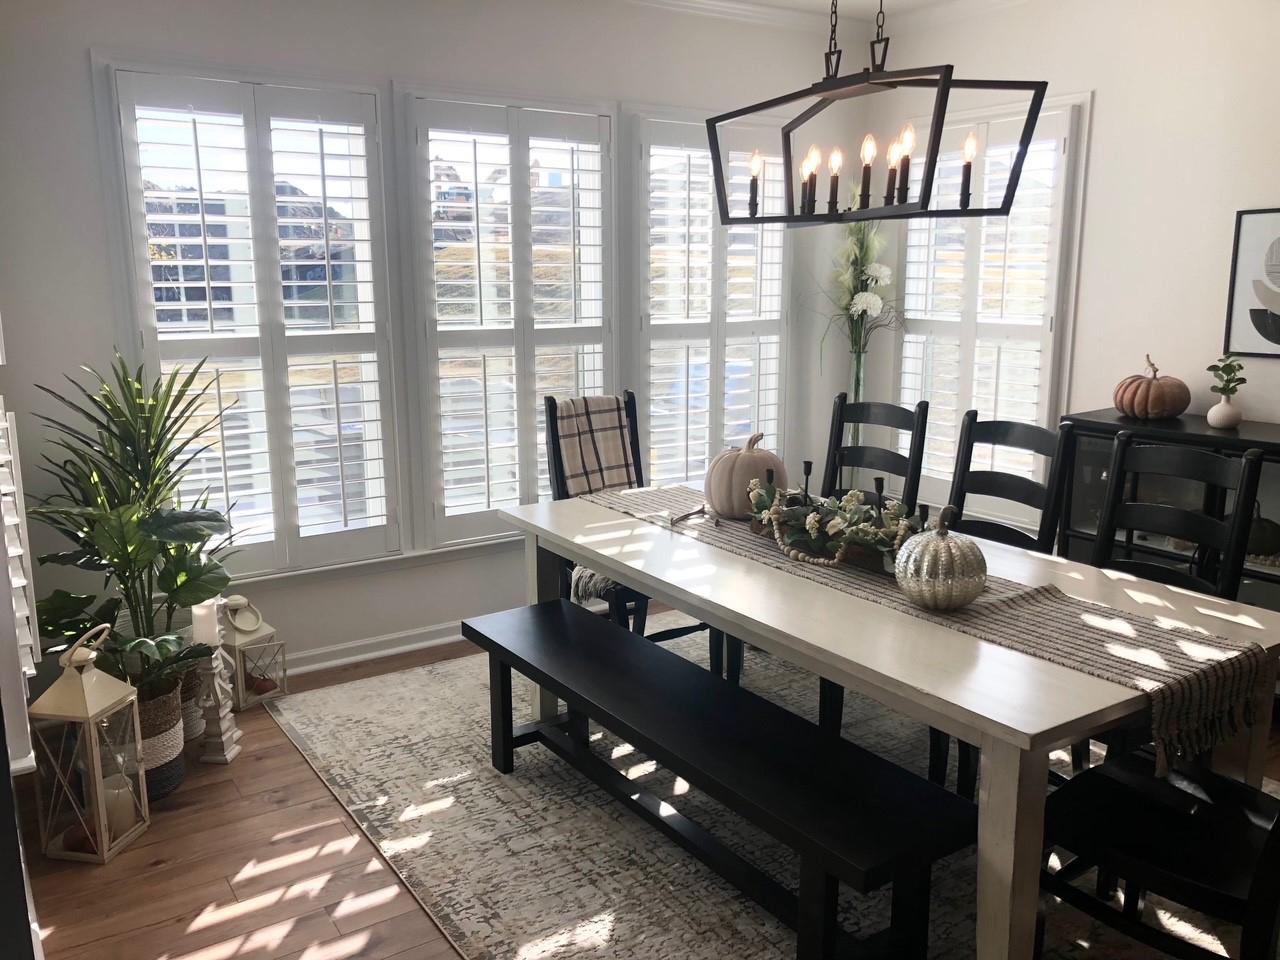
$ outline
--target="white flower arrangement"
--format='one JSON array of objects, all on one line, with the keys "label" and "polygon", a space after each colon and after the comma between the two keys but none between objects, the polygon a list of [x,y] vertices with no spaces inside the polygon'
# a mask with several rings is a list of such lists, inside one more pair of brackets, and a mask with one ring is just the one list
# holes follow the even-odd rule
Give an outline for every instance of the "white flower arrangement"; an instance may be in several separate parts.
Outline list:
[{"label": "white flower arrangement", "polygon": [[850,304],[850,314],[854,316],[865,313],[867,317],[874,319],[879,317],[884,307],[883,299],[877,294],[869,291],[855,293]]},{"label": "white flower arrangement", "polygon": [[864,268],[864,276],[870,287],[890,284],[892,280],[892,270],[886,265],[878,262],[869,264]]},{"label": "white flower arrangement", "polygon": [[817,512],[811,512],[806,518],[805,523],[805,527],[809,534],[814,537],[818,536],[820,528],[820,524],[821,518]]}]

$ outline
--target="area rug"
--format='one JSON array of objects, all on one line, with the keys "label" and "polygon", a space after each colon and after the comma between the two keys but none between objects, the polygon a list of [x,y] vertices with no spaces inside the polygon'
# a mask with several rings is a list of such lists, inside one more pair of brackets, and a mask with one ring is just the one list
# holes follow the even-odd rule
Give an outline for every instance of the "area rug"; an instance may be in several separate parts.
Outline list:
[{"label": "area rug", "polygon": [[[502,776],[490,766],[487,660],[473,656],[289,696],[269,705],[277,720],[467,960],[604,960],[790,960],[796,951],[793,933],[683,850],[631,814],[541,745],[518,750],[514,774]],[[644,788],[666,800],[794,890],[799,864],[790,851],[601,728],[592,726],[593,748]],[[974,858],[970,850],[934,865],[930,957],[970,960],[974,949]],[[927,759],[927,729],[851,692],[845,697],[844,736],[923,776]],[[1145,960],[1159,956],[1062,905],[1049,906],[1045,957],[1054,960]],[[812,720],[817,718],[817,678],[785,661],[749,649],[743,685]],[[1235,934],[1153,898],[1147,911],[1151,919],[1215,951],[1234,950]],[[854,935],[867,935],[888,925],[888,891],[864,897],[842,892],[842,924]],[[705,665],[708,652],[704,633],[666,645],[668,650]],[[531,701],[531,687],[517,676],[515,690],[518,717]],[[651,630],[680,623],[676,614],[651,618]]]}]

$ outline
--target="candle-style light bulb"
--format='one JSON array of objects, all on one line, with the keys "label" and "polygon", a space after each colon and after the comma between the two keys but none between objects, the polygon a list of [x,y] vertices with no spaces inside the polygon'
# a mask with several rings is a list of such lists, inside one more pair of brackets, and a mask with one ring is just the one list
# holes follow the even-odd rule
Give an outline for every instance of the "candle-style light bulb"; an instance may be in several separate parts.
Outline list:
[{"label": "candle-style light bulb", "polygon": [[811,145],[806,158],[806,164],[808,168],[808,172],[806,180],[808,193],[808,207],[806,212],[810,214],[814,213],[816,208],[816,195],[817,171],[822,162],[822,154],[816,145]]},{"label": "candle-style light bulb", "polygon": [[896,203],[898,170],[898,166],[901,159],[901,145],[896,140],[889,148],[887,157],[888,169],[888,175],[885,199],[885,206],[891,206]]},{"label": "candle-style light bulb", "polygon": [[977,154],[978,146],[976,134],[971,131],[966,138],[963,150],[964,162],[962,167],[959,204],[961,210],[968,210],[971,204],[971,196],[973,164]]},{"label": "candle-style light bulb", "polygon": [[750,161],[749,206],[749,217],[756,218],[758,211],[759,185],[759,179],[763,166],[763,161],[758,150],[754,150],[751,156]]},{"label": "candle-style light bulb", "polygon": [[898,177],[898,190],[897,199],[898,203],[907,203],[910,185],[910,174],[911,156],[916,144],[916,133],[912,124],[908,123],[902,130],[899,141],[901,152]]},{"label": "candle-style light bulb", "polygon": [[839,175],[843,162],[843,154],[839,148],[833,148],[828,160],[828,166],[830,177],[828,208],[828,215],[835,215],[838,211],[838,191]]},{"label": "candle-style light bulb", "polygon": [[870,207],[870,197],[872,168],[877,154],[877,144],[875,138],[869,134],[865,136],[860,152],[860,158],[862,162],[862,176],[859,200],[859,209],[866,209]]}]

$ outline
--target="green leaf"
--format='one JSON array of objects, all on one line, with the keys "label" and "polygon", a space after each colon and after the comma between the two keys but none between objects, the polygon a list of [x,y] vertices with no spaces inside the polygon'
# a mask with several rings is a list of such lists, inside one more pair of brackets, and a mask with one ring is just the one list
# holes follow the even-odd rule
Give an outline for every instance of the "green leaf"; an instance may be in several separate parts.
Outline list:
[{"label": "green leaf", "polygon": [[181,607],[190,607],[216,596],[229,586],[231,579],[223,564],[214,558],[193,553],[181,556],[171,556],[159,573],[156,585],[165,593],[169,600]]},{"label": "green leaf", "polygon": [[164,543],[201,543],[216,535],[225,534],[230,528],[224,516],[218,511],[210,509],[191,509],[187,510],[159,508],[140,522],[140,529],[147,535]]},{"label": "green leaf", "polygon": [[104,562],[110,565],[118,577],[123,573],[127,576],[150,564],[159,555],[160,547],[156,540],[142,531],[137,518],[137,507],[125,506],[108,512],[91,529],[90,538],[97,547]]},{"label": "green leaf", "polygon": [[87,548],[40,555],[37,559],[40,564],[49,564],[75,567],[82,570],[99,571],[108,569],[108,567],[96,550]]},{"label": "green leaf", "polygon": [[124,653],[137,655],[144,661],[158,661],[163,659],[160,650],[157,646],[156,642],[149,638],[136,638],[119,644],[119,649]]},{"label": "green leaf", "polygon": [[52,625],[62,623],[77,618],[83,618],[90,604],[96,599],[93,594],[74,594],[61,589],[56,589],[47,597],[37,601],[37,614],[41,625]]},{"label": "green leaf", "polygon": [[1210,387],[1211,392],[1218,394],[1221,394],[1223,389],[1220,385],[1214,385]]}]

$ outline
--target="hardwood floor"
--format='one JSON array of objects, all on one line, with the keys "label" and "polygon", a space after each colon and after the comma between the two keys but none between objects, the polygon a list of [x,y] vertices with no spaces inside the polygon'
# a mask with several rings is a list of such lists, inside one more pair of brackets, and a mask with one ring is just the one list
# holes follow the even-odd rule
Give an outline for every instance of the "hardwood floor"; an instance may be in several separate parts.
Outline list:
[{"label": "hardwood floor", "polygon": [[[333,960],[453,960],[459,956],[267,712],[260,707],[238,715],[244,752],[229,766],[189,763],[187,779],[176,794],[153,805],[151,827],[130,847],[104,867],[47,860],[39,853],[30,784],[20,784],[20,802],[34,894],[48,960]],[[474,653],[471,644],[458,643],[299,676],[291,680],[291,689],[298,692]]]},{"label": "hardwood floor", "polygon": [[[265,710],[260,707],[239,715],[243,752],[230,766],[190,764],[188,777],[176,794],[154,805],[149,831],[108,865],[100,867],[47,860],[38,851],[33,805],[27,791],[20,797],[35,898],[48,960],[453,960],[459,956]],[[458,643],[298,676],[290,682],[295,693],[475,653],[469,643]],[[1280,732],[1276,730],[1271,742],[1267,775],[1280,780]]]}]

